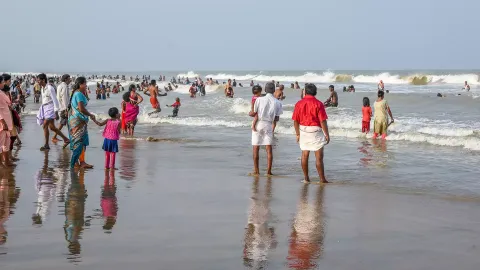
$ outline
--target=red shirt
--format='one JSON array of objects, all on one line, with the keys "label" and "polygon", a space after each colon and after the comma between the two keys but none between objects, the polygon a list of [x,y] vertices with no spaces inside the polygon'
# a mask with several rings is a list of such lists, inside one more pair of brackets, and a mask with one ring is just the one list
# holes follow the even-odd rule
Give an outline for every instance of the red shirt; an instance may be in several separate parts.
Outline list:
[{"label": "red shirt", "polygon": [[181,106],[180,102],[176,102],[172,104],[171,107],[177,107]]},{"label": "red shirt", "polygon": [[292,118],[295,121],[299,122],[300,125],[305,126],[322,126],[319,124],[323,121],[328,119],[323,103],[321,102],[313,96],[309,95],[305,95],[303,99],[297,102],[295,106]]},{"label": "red shirt", "polygon": [[363,117],[362,121],[369,122],[370,122],[371,119],[372,111],[371,107],[362,107],[362,111]]}]

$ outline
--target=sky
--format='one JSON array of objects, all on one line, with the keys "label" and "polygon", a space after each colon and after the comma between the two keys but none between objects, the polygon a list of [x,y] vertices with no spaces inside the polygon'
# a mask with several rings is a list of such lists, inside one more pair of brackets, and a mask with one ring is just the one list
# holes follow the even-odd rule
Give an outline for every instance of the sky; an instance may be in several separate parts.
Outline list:
[{"label": "sky", "polygon": [[83,0],[79,1],[63,0],[15,0],[2,2],[2,56],[0,62],[0,71],[33,72],[169,71],[238,70],[341,70],[458,69],[478,69],[480,39],[477,28],[480,24],[480,0],[310,0],[184,0],[178,1],[162,0]]}]

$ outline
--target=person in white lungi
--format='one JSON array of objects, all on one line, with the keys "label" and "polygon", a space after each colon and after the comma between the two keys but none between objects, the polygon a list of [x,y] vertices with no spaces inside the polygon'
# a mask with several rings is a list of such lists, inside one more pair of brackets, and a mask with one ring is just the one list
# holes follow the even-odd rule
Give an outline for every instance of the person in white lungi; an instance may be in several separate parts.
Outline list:
[{"label": "person in white lungi", "polygon": [[328,183],[325,177],[323,158],[324,154],[323,147],[328,144],[330,140],[327,122],[328,117],[325,110],[324,104],[315,97],[317,93],[317,87],[313,84],[306,84],[305,86],[303,99],[297,102],[295,106],[292,118],[294,121],[294,126],[296,133],[296,138],[302,152],[302,157],[301,161],[303,172],[304,172],[305,182],[310,182],[308,171],[308,163],[310,151],[314,151],[316,158],[316,167],[322,183]]},{"label": "person in white lungi", "polygon": [[252,131],[253,158],[254,164],[254,174],[259,175],[259,152],[260,146],[266,146],[267,156],[267,175],[272,175],[271,168],[272,170],[273,156],[272,148],[273,140],[273,125],[274,121],[278,121],[279,117],[282,113],[282,104],[272,95],[275,91],[275,85],[272,83],[266,83],[265,88],[266,95],[256,99],[252,116],[258,116],[258,120],[256,126],[256,131]]}]

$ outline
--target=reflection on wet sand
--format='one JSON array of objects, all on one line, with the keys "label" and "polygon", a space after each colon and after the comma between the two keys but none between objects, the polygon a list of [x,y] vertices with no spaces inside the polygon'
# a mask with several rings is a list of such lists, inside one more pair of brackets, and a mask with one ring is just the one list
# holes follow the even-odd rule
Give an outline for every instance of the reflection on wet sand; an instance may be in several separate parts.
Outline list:
[{"label": "reflection on wet sand", "polygon": [[314,203],[309,203],[308,196],[310,185],[305,185],[302,189],[297,211],[295,218],[293,222],[292,230],[289,241],[289,252],[287,258],[288,267],[292,269],[315,269],[318,267],[317,260],[322,256],[325,228],[323,208],[324,186],[315,187],[317,190]]},{"label": "reflection on wet sand", "polygon": [[271,216],[270,204],[272,193],[272,182],[271,178],[268,178],[262,191],[261,190],[259,177],[256,177],[253,182],[252,189],[251,204],[248,215],[248,224],[245,232],[244,245],[244,253],[243,258],[245,266],[252,269],[262,269],[266,267],[268,262],[268,255],[270,250],[276,248],[276,241],[275,228],[269,224],[271,220]]},{"label": "reflection on wet sand", "polygon": [[1,175],[0,184],[0,254],[6,254],[6,252],[2,251],[1,247],[7,242],[7,238],[8,234],[6,229],[5,224],[9,217],[14,214],[15,204],[17,202],[20,195],[20,189],[16,187],[15,178],[11,171],[7,170],[0,169],[0,177]]},{"label": "reflection on wet sand", "polygon": [[120,156],[120,174],[122,179],[131,181],[136,178],[136,146],[137,140],[119,140],[119,148],[123,150],[119,152]]},{"label": "reflection on wet sand", "polygon": [[115,182],[115,173],[112,169],[111,171],[105,171],[105,177],[104,186],[102,187],[101,198],[101,204],[102,214],[104,221],[103,229],[105,230],[105,233],[111,233],[117,219],[117,213],[118,209],[116,193],[117,188]]},{"label": "reflection on wet sand", "polygon": [[35,178],[35,188],[37,192],[36,212],[32,216],[33,225],[41,226],[45,222],[47,217],[49,214],[53,199],[55,196],[55,186],[54,173],[53,168],[48,167],[49,163],[49,158],[48,151],[44,151],[44,160],[43,167],[36,173]]},{"label": "reflection on wet sand", "polygon": [[68,248],[69,254],[67,258],[69,261],[75,263],[80,261],[81,247],[79,240],[81,239],[81,235],[85,226],[89,224],[85,219],[85,206],[87,195],[87,191],[84,182],[85,171],[81,170],[80,172],[71,172],[71,183],[67,195],[65,206],[65,217],[66,217],[64,229],[65,234],[65,238],[68,244]]},{"label": "reflection on wet sand", "polygon": [[71,151],[65,150],[64,150],[59,153],[57,166],[55,166],[54,171],[54,176],[57,180],[56,185],[56,198],[57,202],[65,202],[65,195],[67,184],[69,174],[70,152]]}]

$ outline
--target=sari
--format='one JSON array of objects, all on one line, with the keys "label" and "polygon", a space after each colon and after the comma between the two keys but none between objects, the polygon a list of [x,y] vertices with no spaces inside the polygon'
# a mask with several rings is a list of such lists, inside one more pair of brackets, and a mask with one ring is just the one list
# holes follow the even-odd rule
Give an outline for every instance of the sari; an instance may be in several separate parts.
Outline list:
[{"label": "sari", "polygon": [[83,93],[77,91],[73,95],[71,103],[71,108],[68,114],[68,118],[67,125],[69,131],[70,147],[72,154],[70,165],[72,169],[78,161],[81,155],[83,150],[89,145],[88,126],[88,117],[80,112],[78,109],[78,105],[81,101],[85,107],[88,103],[87,99]]}]

